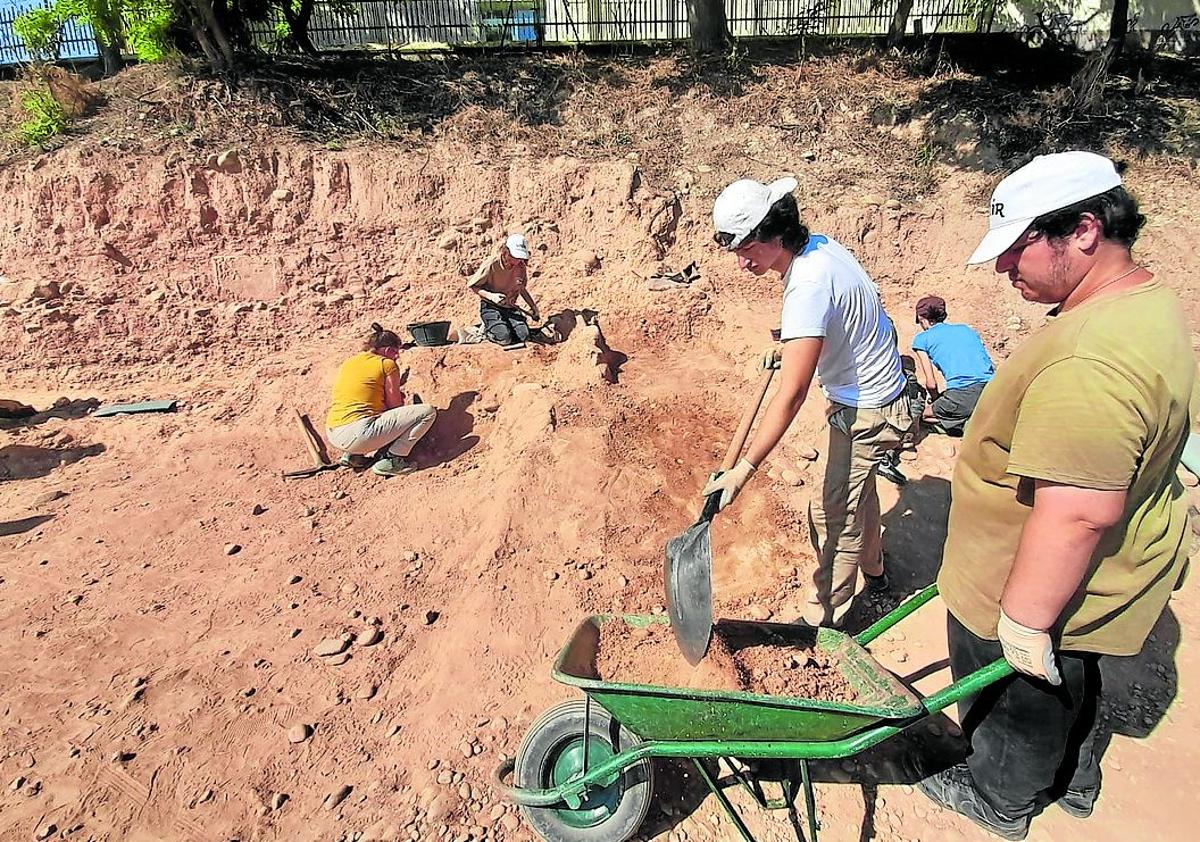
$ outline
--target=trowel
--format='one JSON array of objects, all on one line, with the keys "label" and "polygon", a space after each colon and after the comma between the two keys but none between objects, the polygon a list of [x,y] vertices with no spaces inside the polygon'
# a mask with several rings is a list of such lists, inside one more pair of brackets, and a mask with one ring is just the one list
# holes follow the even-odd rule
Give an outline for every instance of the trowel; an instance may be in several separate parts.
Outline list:
[{"label": "trowel", "polygon": [[[668,542],[666,548],[665,581],[669,619],[675,638],[686,660],[693,665],[698,664],[706,654],[710,642],[713,624],[712,607],[712,557],[710,524],[719,509],[719,492],[707,496],[698,520],[683,533]],[[755,399],[747,408],[716,476],[730,469],[736,464],[770,384],[775,369],[768,368],[761,374]]]}]

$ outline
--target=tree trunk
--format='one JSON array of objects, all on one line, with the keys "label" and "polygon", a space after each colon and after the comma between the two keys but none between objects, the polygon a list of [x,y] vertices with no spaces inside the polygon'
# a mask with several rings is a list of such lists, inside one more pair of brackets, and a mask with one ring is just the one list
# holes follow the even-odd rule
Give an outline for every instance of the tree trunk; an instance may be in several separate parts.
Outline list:
[{"label": "tree trunk", "polygon": [[199,18],[198,22],[204,29],[216,54],[215,61],[209,56],[210,63],[215,71],[224,72],[233,68],[235,61],[233,48],[221,24],[215,14],[210,0],[188,0],[189,11],[193,13],[193,18]]},{"label": "tree trunk", "polygon": [[914,0],[899,0],[895,13],[891,22],[887,36],[886,44],[888,48],[897,46],[906,34],[908,23]]},{"label": "tree trunk", "polygon": [[1071,80],[1071,99],[1076,111],[1082,113],[1092,113],[1102,102],[1106,84],[1110,70],[1123,51],[1128,33],[1129,0],[1115,0],[1110,25],[1109,36],[1105,44],[1091,55]]},{"label": "tree trunk", "polygon": [[723,0],[687,0],[688,16],[692,49],[697,52],[711,52],[723,50],[728,45],[729,35]]},{"label": "tree trunk", "polygon": [[302,52],[315,58],[320,54],[312,41],[308,31],[309,24],[315,7],[315,0],[301,0],[298,12],[293,13],[290,3],[285,0],[280,7],[289,27],[292,43]]}]

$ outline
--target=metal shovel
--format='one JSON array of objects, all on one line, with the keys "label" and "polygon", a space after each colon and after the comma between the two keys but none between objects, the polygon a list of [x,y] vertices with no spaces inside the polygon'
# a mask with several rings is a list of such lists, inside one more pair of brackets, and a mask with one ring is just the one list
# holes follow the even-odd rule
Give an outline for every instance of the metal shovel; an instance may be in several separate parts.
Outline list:
[{"label": "metal shovel", "polygon": [[[675,638],[686,660],[693,665],[698,664],[707,652],[712,632],[712,588],[711,579],[712,557],[710,525],[718,510],[720,494],[715,492],[707,497],[699,519],[683,533],[667,542],[665,573],[668,613]],[[725,455],[719,473],[729,470],[736,464],[771,381],[775,369],[766,369],[760,377],[756,398],[744,413],[737,431]]]}]

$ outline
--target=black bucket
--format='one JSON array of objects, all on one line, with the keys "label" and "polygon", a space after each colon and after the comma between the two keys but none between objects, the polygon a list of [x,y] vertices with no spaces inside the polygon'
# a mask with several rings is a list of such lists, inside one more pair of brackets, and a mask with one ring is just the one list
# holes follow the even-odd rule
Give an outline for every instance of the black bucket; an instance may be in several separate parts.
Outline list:
[{"label": "black bucket", "polygon": [[433,321],[428,322],[408,324],[408,329],[412,336],[415,343],[420,346],[439,346],[449,344],[448,336],[451,323],[447,321]]}]

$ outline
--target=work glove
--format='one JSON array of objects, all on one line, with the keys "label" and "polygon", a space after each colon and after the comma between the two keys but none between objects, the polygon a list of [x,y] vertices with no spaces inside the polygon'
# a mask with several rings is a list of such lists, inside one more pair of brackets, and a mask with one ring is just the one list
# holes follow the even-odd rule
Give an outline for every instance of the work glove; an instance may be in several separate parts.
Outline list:
[{"label": "work glove", "polygon": [[743,458],[731,469],[712,477],[701,493],[706,498],[713,493],[720,492],[718,511],[722,510],[731,503],[752,475],[757,468]]},{"label": "work glove", "polygon": [[1055,686],[1060,685],[1062,681],[1056,662],[1051,637],[1047,632],[1027,627],[1011,619],[1001,608],[997,632],[1004,656],[1011,666],[1018,671],[1031,676],[1042,679]]},{"label": "work glove", "polygon": [[772,346],[762,353],[759,367],[761,371],[772,369],[778,370],[781,366],[780,350],[776,347]]}]

